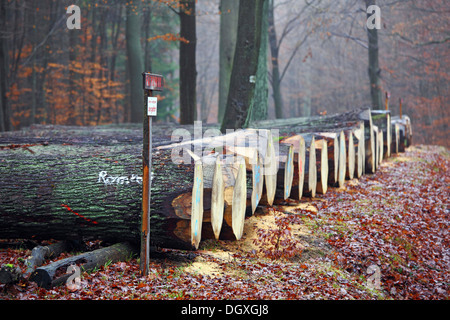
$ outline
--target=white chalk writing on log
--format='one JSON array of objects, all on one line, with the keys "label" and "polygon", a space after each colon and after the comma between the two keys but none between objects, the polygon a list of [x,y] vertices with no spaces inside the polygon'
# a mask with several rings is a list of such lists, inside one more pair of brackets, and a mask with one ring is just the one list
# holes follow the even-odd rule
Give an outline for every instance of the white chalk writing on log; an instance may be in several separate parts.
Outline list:
[{"label": "white chalk writing on log", "polygon": [[118,184],[122,185],[126,184],[127,185],[131,183],[135,183],[142,184],[142,177],[135,174],[133,174],[130,176],[114,176],[108,175],[107,171],[101,171],[98,176],[98,183],[102,182],[106,185]]}]

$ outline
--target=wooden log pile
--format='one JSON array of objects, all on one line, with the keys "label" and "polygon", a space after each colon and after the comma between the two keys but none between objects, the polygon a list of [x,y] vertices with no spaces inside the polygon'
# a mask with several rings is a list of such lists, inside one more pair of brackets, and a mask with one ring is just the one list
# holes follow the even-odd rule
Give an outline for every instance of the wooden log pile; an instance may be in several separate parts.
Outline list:
[{"label": "wooden log pile", "polygon": [[[410,119],[405,114],[400,118],[390,116],[390,111],[375,112],[367,108],[336,115],[268,121],[250,124],[252,128],[221,134],[215,126],[186,126],[154,125],[151,213],[151,242],[153,246],[188,249],[197,249],[202,239],[241,239],[246,216],[253,215],[258,205],[271,205],[278,199],[313,197],[327,192],[328,188],[344,186],[345,180],[358,178],[363,174],[375,172],[383,158],[402,151],[411,144],[412,133]],[[35,126],[23,131],[0,134],[0,188],[2,192],[0,200],[0,238],[102,239],[111,242],[124,242],[139,243],[142,188],[142,127],[129,125],[88,128],[45,126]]]}]

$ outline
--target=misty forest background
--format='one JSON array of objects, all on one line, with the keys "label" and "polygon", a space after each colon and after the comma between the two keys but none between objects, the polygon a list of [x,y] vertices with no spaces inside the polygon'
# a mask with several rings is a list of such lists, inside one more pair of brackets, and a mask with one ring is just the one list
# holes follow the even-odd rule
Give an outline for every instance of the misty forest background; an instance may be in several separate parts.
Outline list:
[{"label": "misty forest background", "polygon": [[[72,1],[50,0],[0,0],[0,131],[17,130],[34,124],[95,125],[142,122],[144,97],[141,72],[146,71],[162,74],[166,81],[165,89],[159,95],[157,120],[185,124],[199,119],[206,123],[221,123],[226,113],[229,88],[238,77],[231,77],[237,36],[241,32],[253,32],[253,27],[241,25],[238,33],[239,0],[130,0]],[[385,91],[390,93],[389,107],[396,116],[399,111],[399,99],[403,98],[403,112],[412,118],[415,143],[440,144],[448,147],[450,58],[450,2],[443,0],[351,0],[347,1],[323,0],[254,0],[241,3],[241,13],[249,23],[256,21],[261,26],[257,73],[254,96],[249,103],[256,106],[248,112],[253,119],[302,117],[342,112],[365,106],[384,109]],[[369,53],[371,34],[366,27],[366,6],[371,3],[381,7],[381,29],[376,31],[379,68],[371,75],[377,77],[379,103],[374,102],[369,75]],[[66,9],[71,3],[81,8],[81,29],[68,30]],[[248,68],[243,55],[239,55],[240,68]]]}]

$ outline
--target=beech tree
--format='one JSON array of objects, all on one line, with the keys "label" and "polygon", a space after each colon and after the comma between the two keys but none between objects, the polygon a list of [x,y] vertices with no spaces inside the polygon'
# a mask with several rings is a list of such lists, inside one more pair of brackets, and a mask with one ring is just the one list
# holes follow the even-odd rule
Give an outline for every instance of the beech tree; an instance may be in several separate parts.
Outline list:
[{"label": "beech tree", "polygon": [[226,107],[234,56],[237,35],[237,31],[239,12],[239,0],[221,0],[219,9],[220,13],[220,25],[219,60],[219,89],[218,116],[218,123],[222,122]]},{"label": "beech tree", "polygon": [[232,129],[243,128],[246,124],[255,91],[256,76],[259,63],[266,63],[266,61],[259,61],[261,41],[261,34],[263,19],[264,19],[263,10],[265,0],[257,0],[253,2],[240,1],[239,9],[238,30],[229,90],[225,112],[221,127],[221,132],[226,132],[226,129]]},{"label": "beech tree", "polygon": [[196,108],[196,80],[197,78],[196,63],[196,0],[184,0],[180,2],[180,9],[178,13],[180,18],[180,36],[187,41],[180,41],[180,53],[179,57],[180,67],[180,124],[193,124],[197,117]]},{"label": "beech tree", "polygon": [[139,13],[141,8],[138,0],[137,2],[126,3],[126,38],[128,62],[128,68],[130,91],[130,107],[131,113],[130,122],[141,122],[143,118],[143,113],[142,82],[142,73],[144,70],[144,64],[141,43],[141,26]]},{"label": "beech tree", "polygon": [[[383,107],[380,76],[381,78],[381,70],[379,64],[379,59],[378,32],[378,28],[367,28],[368,42],[368,71],[370,83],[371,104],[374,109],[382,109]],[[365,0],[366,10],[371,6],[376,5],[376,0]],[[369,11],[367,14],[367,19],[371,18],[374,13]]]}]

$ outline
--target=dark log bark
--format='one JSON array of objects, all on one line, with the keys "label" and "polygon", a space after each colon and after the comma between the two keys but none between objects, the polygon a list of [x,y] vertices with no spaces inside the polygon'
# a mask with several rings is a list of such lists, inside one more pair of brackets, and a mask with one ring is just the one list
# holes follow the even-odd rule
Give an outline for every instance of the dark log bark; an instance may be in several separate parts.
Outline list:
[{"label": "dark log bark", "polygon": [[[101,239],[112,242],[123,241],[139,243],[142,200],[142,129],[137,126],[129,126],[91,128],[35,126],[32,130],[25,132],[6,133],[0,137],[0,186],[5,196],[0,198],[0,214],[2,221],[0,228],[0,238],[73,239]],[[159,149],[153,149],[153,176],[151,206],[151,246],[192,249],[190,235],[191,231],[190,214],[185,207],[191,205],[194,168],[193,162],[175,163],[171,160],[173,148]],[[214,238],[210,221],[210,200],[205,189],[205,201],[202,238]],[[164,133],[172,128],[163,126],[155,126],[154,130],[159,133],[154,140],[156,146],[167,145],[171,142]],[[235,238],[225,227],[220,239]],[[27,148],[17,143],[28,141]],[[231,201],[224,204],[225,209],[231,206]]]},{"label": "dark log bark", "polygon": [[[67,267],[73,264],[78,266],[84,271],[88,272],[107,263],[113,263],[126,260],[131,258],[138,252],[137,248],[127,243],[118,243],[111,246],[99,249],[56,261],[46,266],[37,268],[30,276],[30,281],[36,282],[41,287],[48,289],[52,287],[64,284],[71,274],[65,274]],[[55,277],[58,271],[62,271],[65,275],[55,278]]]}]

